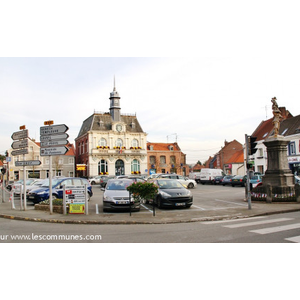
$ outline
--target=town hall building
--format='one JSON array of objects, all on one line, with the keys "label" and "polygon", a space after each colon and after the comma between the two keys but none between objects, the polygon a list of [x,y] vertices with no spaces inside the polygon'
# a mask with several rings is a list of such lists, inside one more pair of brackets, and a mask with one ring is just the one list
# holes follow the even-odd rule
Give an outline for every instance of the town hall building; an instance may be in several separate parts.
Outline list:
[{"label": "town hall building", "polygon": [[76,146],[76,164],[85,165],[83,171],[77,171],[78,176],[86,176],[90,177],[103,174],[114,175],[119,175],[142,174],[146,173],[147,165],[147,135],[143,130],[140,125],[135,114],[121,114],[120,97],[114,84],[113,92],[110,93],[110,105],[109,112],[101,113],[97,111],[84,121],[79,132],[78,136],[75,140]]}]

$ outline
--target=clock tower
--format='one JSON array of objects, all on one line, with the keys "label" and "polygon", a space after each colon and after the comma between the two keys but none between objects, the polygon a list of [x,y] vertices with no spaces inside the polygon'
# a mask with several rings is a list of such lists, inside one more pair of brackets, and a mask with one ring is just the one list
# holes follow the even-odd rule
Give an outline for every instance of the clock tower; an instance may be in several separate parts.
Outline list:
[{"label": "clock tower", "polygon": [[121,111],[120,102],[120,98],[119,94],[116,90],[115,83],[115,78],[114,81],[114,85],[113,92],[110,93],[110,114],[114,122],[119,122],[120,120]]}]

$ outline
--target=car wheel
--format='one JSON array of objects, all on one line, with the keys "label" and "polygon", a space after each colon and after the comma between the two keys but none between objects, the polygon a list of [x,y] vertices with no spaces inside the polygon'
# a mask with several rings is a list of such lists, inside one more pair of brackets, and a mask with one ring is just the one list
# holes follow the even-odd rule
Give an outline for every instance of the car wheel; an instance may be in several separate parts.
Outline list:
[{"label": "car wheel", "polygon": [[194,187],[193,183],[189,183],[188,186],[189,190],[190,189]]},{"label": "car wheel", "polygon": [[93,181],[92,180],[91,185],[95,185],[95,182]]},{"label": "car wheel", "polygon": [[57,198],[57,197],[54,193],[52,196],[52,200],[56,200]]},{"label": "car wheel", "polygon": [[233,187],[234,187],[233,183],[232,186]]}]

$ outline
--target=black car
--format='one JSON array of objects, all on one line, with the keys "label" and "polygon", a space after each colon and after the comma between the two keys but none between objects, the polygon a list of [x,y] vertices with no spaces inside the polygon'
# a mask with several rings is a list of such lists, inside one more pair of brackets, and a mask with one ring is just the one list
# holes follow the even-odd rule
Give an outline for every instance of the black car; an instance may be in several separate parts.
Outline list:
[{"label": "black car", "polygon": [[240,186],[244,187],[246,183],[246,176],[237,175],[235,176],[231,179],[231,183],[232,187],[236,186]]},{"label": "black car", "polygon": [[231,179],[235,176],[229,175],[225,175],[227,176],[224,176],[222,183],[223,186],[227,185],[231,185]]},{"label": "black car", "polygon": [[193,197],[192,193],[183,186],[179,181],[174,179],[160,178],[156,178],[150,181],[158,186],[158,192],[155,199],[148,201],[153,202],[160,208],[164,207],[179,208],[189,208],[193,203]]},{"label": "black car", "polygon": [[115,176],[110,176],[104,175],[106,176],[102,176],[100,180],[100,188],[105,188],[108,181],[109,180],[115,178]]},{"label": "black car", "polygon": [[216,176],[213,180],[213,182],[211,182],[215,185],[218,184],[222,184],[223,178],[225,176]]}]

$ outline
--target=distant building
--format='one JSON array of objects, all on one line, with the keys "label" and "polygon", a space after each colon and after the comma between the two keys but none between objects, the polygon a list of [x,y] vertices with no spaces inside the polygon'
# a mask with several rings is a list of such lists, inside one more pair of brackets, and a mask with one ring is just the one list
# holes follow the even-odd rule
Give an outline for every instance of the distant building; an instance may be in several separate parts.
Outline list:
[{"label": "distant building", "polygon": [[189,175],[189,168],[186,162],[186,154],[183,153],[177,143],[155,143],[147,142],[148,168],[150,174],[155,173],[175,173],[181,175]]},{"label": "distant building", "polygon": [[77,137],[75,140],[76,146],[76,164],[85,165],[85,170],[77,171],[78,176],[85,176],[89,177],[102,174],[117,175],[142,174],[146,172],[147,164],[146,134],[142,129],[135,114],[121,114],[120,97],[114,84],[113,92],[110,93],[110,112],[96,112],[84,121]]},{"label": "distant building", "polygon": [[[18,180],[24,178],[23,170],[23,166],[15,166],[15,162],[18,161],[38,160],[41,161],[41,164],[37,166],[26,166],[26,178],[36,178],[45,179],[49,177],[49,156],[40,156],[40,143],[35,141],[34,139],[28,138],[28,154],[25,154],[24,159],[22,155],[12,156],[11,153],[13,150],[12,148],[8,150],[9,157],[11,157],[11,162],[9,162],[9,181]],[[75,149],[73,144],[69,144],[65,146],[69,149],[68,150],[65,155],[53,156],[52,159],[52,172],[53,176],[62,176],[71,177],[75,176]]]}]

